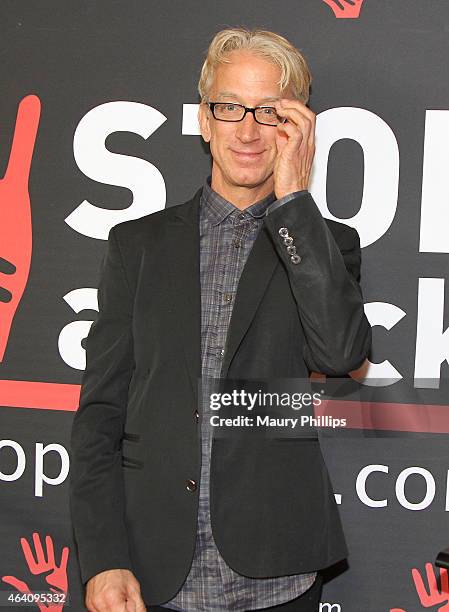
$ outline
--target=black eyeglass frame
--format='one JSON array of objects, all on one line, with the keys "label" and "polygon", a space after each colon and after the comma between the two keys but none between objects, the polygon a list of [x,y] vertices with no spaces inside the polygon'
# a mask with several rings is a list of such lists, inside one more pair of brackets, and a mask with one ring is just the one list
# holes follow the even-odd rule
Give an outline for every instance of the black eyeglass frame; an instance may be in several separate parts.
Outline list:
[{"label": "black eyeglass frame", "polygon": [[239,122],[243,120],[248,112],[252,114],[254,119],[258,124],[273,127],[277,127],[278,124],[286,122],[286,119],[280,118],[280,121],[276,124],[268,123],[264,123],[258,120],[255,113],[257,109],[261,109],[270,108],[276,112],[275,107],[271,106],[260,106],[252,108],[250,107],[245,107],[244,105],[237,103],[232,103],[233,105],[244,109],[244,113],[241,119],[229,120],[216,117],[215,112],[215,106],[219,104],[226,104],[226,102],[206,102],[212,113],[214,118],[217,120],[227,122]]}]

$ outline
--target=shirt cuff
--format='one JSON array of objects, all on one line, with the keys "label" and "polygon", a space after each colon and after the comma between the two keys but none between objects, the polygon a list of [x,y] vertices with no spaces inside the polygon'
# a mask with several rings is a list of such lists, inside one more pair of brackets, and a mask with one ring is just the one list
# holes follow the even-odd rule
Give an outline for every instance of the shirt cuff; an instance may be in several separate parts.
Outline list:
[{"label": "shirt cuff", "polygon": [[275,210],[290,201],[302,195],[309,193],[308,190],[297,191],[286,195],[279,199],[275,201],[267,207],[266,212],[266,216],[270,214]]}]

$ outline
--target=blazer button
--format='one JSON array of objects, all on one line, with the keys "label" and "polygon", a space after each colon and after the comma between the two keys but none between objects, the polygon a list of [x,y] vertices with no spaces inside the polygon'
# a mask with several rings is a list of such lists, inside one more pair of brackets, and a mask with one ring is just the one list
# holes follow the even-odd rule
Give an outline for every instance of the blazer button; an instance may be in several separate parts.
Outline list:
[{"label": "blazer button", "polygon": [[199,418],[199,414],[197,410],[194,411],[194,416],[197,422],[198,422]]},{"label": "blazer button", "polygon": [[301,257],[299,255],[295,254],[290,257],[292,258],[290,258],[293,264],[297,264],[300,263],[301,259]]},{"label": "blazer button", "polygon": [[188,479],[186,482],[186,487],[188,491],[193,492],[197,489],[197,485],[196,481],[192,479]]},{"label": "blazer button", "polygon": [[288,235],[288,229],[285,227],[281,227],[278,231],[279,235],[282,237],[287,237]]}]

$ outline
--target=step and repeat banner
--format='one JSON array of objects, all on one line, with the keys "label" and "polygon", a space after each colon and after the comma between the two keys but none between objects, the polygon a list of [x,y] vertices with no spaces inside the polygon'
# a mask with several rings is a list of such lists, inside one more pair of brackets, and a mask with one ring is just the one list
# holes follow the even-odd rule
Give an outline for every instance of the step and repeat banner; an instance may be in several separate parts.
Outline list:
[{"label": "step and repeat banner", "polygon": [[[323,612],[413,612],[449,609],[448,574],[432,565],[439,549],[449,546],[449,150],[449,1],[443,0],[261,0],[250,2],[118,0],[4,1],[0,5],[0,43],[2,82],[0,101],[0,611],[27,604],[36,610],[85,610],[68,510],[69,438],[85,361],[84,341],[98,310],[96,287],[109,229],[116,224],[186,201],[210,173],[210,158],[198,134],[196,86],[204,54],[214,33],[227,26],[261,27],[282,33],[306,54],[314,78],[310,106],[317,114],[317,149],[311,191],[323,214],[357,228],[363,248],[362,284],[367,315],[373,327],[373,349],[363,383],[372,400],[362,403],[364,435],[328,437],[324,449],[351,552],[347,564],[330,571],[320,606]],[[53,593],[53,600],[35,597],[40,593]]]}]

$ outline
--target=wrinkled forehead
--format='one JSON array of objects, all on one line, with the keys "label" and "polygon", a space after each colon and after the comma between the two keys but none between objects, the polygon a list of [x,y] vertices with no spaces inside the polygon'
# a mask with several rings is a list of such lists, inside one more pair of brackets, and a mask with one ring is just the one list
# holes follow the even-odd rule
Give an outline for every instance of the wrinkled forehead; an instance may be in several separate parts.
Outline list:
[{"label": "wrinkled forehead", "polygon": [[266,102],[278,100],[281,95],[280,83],[281,79],[281,70],[278,65],[257,54],[240,51],[235,51],[226,55],[226,61],[218,64],[214,71],[209,92],[215,98],[219,96],[224,99],[248,96],[252,98],[256,97],[262,101]]},{"label": "wrinkled forehead", "polygon": [[[215,97],[216,101],[232,101],[240,97],[239,93],[232,91],[220,90],[215,91]],[[273,95],[260,98],[260,103],[265,104],[273,104],[281,98],[281,94],[277,95]]]}]

